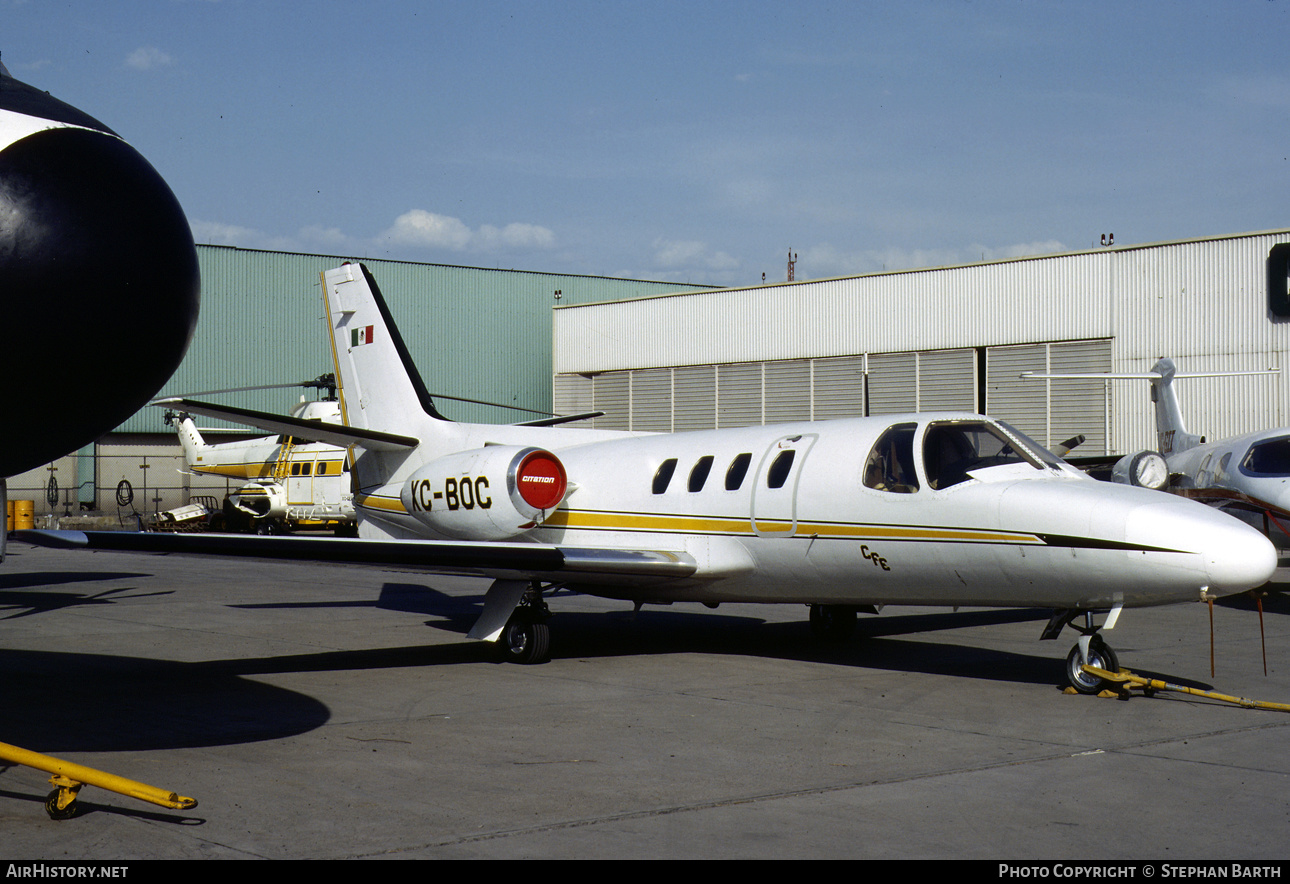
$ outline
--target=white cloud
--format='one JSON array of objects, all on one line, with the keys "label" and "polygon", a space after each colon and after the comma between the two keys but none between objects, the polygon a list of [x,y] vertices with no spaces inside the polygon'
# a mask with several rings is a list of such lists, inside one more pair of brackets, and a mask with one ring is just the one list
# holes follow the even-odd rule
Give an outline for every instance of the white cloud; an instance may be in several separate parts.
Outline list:
[{"label": "white cloud", "polygon": [[739,261],[724,251],[710,251],[708,245],[701,241],[676,241],[659,238],[654,241],[655,257],[654,261],[657,266],[668,269],[684,269],[697,267],[710,270],[730,270],[738,267]]},{"label": "white cloud", "polygon": [[482,245],[493,245],[497,243],[510,247],[531,248],[549,248],[554,245],[555,240],[553,232],[546,228],[536,225],[521,223],[510,223],[500,230],[490,225],[482,225],[475,239]]},{"label": "white cloud", "polygon": [[139,70],[147,70],[172,64],[173,60],[170,55],[155,47],[141,47],[128,55],[126,59],[126,66]]},{"label": "white cloud", "polygon": [[485,224],[476,231],[457,218],[416,209],[405,213],[397,218],[392,226],[381,235],[381,239],[402,245],[433,248],[444,248],[456,251],[495,251],[501,248],[546,249],[555,246],[555,235],[550,229],[537,225],[522,223],[510,223],[501,228]]},{"label": "white cloud", "polygon": [[412,210],[398,217],[392,226],[372,239],[349,236],[340,228],[312,225],[301,229],[293,235],[270,234],[257,229],[219,222],[194,220],[190,224],[195,241],[200,243],[280,251],[346,255],[392,255],[392,246],[410,249],[444,249],[456,252],[500,252],[504,250],[532,250],[553,248],[556,241],[554,233],[545,227],[523,223],[513,223],[500,227],[485,225],[474,231],[459,219],[422,210]]},{"label": "white cloud", "polygon": [[199,243],[226,245],[248,248],[265,248],[264,242],[269,238],[260,231],[236,225],[198,220],[191,220],[190,226],[195,241]]},{"label": "white cloud", "polygon": [[457,218],[437,214],[418,209],[410,211],[398,217],[392,226],[381,236],[398,244],[442,248],[461,251],[469,244],[473,235],[469,228]]},{"label": "white cloud", "polygon": [[242,248],[292,252],[316,252],[326,254],[366,254],[367,246],[337,229],[312,226],[301,229],[295,236],[272,235],[256,229],[219,222],[192,220],[190,225],[195,243],[223,245]]}]

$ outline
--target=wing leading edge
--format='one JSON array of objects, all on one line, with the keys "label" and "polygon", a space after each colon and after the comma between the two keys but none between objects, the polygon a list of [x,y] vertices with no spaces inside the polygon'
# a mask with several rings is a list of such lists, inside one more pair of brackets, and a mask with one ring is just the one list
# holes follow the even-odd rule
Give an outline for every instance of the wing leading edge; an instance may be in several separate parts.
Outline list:
[{"label": "wing leading edge", "polygon": [[281,434],[344,447],[355,445],[378,451],[394,451],[415,448],[419,440],[413,437],[396,434],[271,414],[230,406],[218,405],[178,397],[154,400],[151,404],[244,424],[273,433]]},{"label": "wing leading edge", "polygon": [[385,541],[346,538],[171,534],[144,532],[26,530],[15,532],[12,538],[46,547],[318,561],[338,563],[412,566],[440,573],[508,579],[548,579],[570,584],[627,585],[690,577],[698,568],[694,557],[678,551],[631,549],[597,549],[521,543],[461,542],[421,540]]}]

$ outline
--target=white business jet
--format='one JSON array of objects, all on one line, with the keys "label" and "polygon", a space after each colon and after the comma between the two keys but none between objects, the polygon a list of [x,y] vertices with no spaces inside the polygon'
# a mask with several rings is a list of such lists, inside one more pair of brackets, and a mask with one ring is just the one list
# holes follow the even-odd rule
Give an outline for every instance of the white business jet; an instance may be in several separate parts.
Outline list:
[{"label": "white business jet", "polygon": [[[1102,683],[1081,669],[1084,662],[1115,670],[1119,661],[1098,633],[1113,626],[1122,609],[1204,599],[1248,590],[1266,583],[1276,565],[1273,547],[1259,532],[1205,506],[1180,498],[1090,479],[1007,425],[970,413],[928,413],[665,434],[567,428],[454,423],[442,417],[431,400],[371,275],[363,265],[349,264],[322,274],[344,427],[309,427],[309,437],[351,447],[360,539],[223,537],[191,535],[64,534],[62,544],[408,564],[495,578],[470,637],[499,642],[505,655],[518,662],[539,662],[550,654],[546,593],[561,587],[637,603],[796,603],[810,606],[810,623],[819,634],[841,638],[854,627],[856,612],[891,605],[1044,607],[1055,611],[1042,637],[1055,638],[1068,623],[1082,634],[1067,660],[1067,678],[1081,692],[1096,692]],[[301,432],[292,419],[178,399],[158,403],[285,433]],[[1103,624],[1095,625],[1094,612],[1109,612]]]},{"label": "white business jet", "polygon": [[1158,437],[1158,452],[1141,451],[1119,459],[1112,480],[1167,490],[1217,507],[1261,529],[1284,546],[1290,543],[1290,450],[1290,427],[1271,429],[1211,442],[1186,430],[1174,382],[1175,378],[1222,377],[1277,373],[1277,369],[1257,372],[1178,372],[1172,358],[1161,358],[1146,373],[1032,374],[1035,378],[1149,379]]}]

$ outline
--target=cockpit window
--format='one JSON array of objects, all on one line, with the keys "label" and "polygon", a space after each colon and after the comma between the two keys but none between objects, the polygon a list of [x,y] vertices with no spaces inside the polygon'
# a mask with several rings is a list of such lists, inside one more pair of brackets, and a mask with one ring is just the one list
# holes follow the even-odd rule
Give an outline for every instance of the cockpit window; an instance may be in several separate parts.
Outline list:
[{"label": "cockpit window", "polygon": [[1011,440],[998,428],[986,422],[958,421],[930,424],[924,438],[924,464],[930,488],[943,489],[968,480],[970,471],[1012,463],[1027,463],[1038,469],[1044,464],[1055,465],[1058,461],[1048,452],[1046,458],[1039,456],[1043,449],[1035,445],[1033,452],[1023,441],[1023,436]]},{"label": "cockpit window", "polygon": [[884,432],[875,444],[866,462],[863,477],[864,486],[877,490],[899,493],[914,493],[920,488],[914,466],[913,439],[917,424],[909,423],[893,426]]},{"label": "cockpit window", "polygon": [[1255,475],[1290,475],[1290,436],[1264,441],[1254,444],[1240,463],[1240,470],[1245,473]]}]

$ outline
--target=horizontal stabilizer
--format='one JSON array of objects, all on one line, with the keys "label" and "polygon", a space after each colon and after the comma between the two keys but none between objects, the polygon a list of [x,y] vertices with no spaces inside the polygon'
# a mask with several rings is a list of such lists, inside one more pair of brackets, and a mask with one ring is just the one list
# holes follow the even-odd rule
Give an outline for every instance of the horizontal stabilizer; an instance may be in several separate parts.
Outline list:
[{"label": "horizontal stabilizer", "polygon": [[[1158,371],[1118,373],[1104,372],[1078,373],[1022,372],[1019,377],[1027,379],[1073,379],[1118,380],[1141,379],[1152,380],[1163,379],[1164,375]],[[1261,370],[1208,372],[1174,372],[1173,378],[1203,378],[1251,376],[1280,373],[1278,367]]]},{"label": "horizontal stabilizer", "polygon": [[501,578],[554,579],[567,583],[622,585],[688,577],[696,572],[698,563],[686,553],[654,550],[569,548],[528,543],[431,541],[427,540],[384,541],[348,538],[259,536],[138,532],[25,530],[14,533],[13,539],[45,547],[241,557],[417,567],[440,573]]},{"label": "horizontal stabilizer", "polygon": [[241,408],[200,402],[183,398],[154,399],[150,404],[184,411],[243,424],[270,432],[345,447],[353,444],[374,451],[394,451],[414,448],[420,443],[417,438],[408,436],[260,412]]}]

